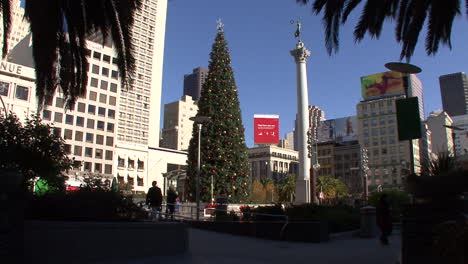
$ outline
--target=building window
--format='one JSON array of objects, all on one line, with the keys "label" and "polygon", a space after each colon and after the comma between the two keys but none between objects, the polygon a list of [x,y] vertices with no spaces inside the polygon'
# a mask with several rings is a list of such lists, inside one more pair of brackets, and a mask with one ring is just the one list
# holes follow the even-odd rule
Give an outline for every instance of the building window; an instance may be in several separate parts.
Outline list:
[{"label": "building window", "polygon": [[110,56],[108,55],[103,54],[103,61],[110,63]]},{"label": "building window", "polygon": [[109,105],[115,106],[116,104],[116,97],[113,96],[109,96]]},{"label": "building window", "polygon": [[117,84],[115,83],[111,83],[110,86],[110,91],[116,93],[117,91]]},{"label": "building window", "polygon": [[86,142],[91,143],[95,142],[94,141],[94,135],[91,133],[86,133]]},{"label": "building window", "polygon": [[98,65],[94,65],[93,63],[92,68],[92,73],[97,74],[99,74],[99,66]]},{"label": "building window", "polygon": [[105,104],[107,100],[107,95],[103,94],[100,94],[99,101],[100,102]]},{"label": "building window", "polygon": [[30,88],[18,85],[16,87],[16,93],[15,97],[18,99],[23,100],[28,100],[29,89]]},{"label": "building window", "polygon": [[84,162],[84,171],[90,172],[91,170],[91,162]]},{"label": "building window", "polygon": [[112,165],[110,164],[105,164],[105,169],[104,173],[107,174],[112,174]]},{"label": "building window", "polygon": [[94,120],[92,119],[87,119],[87,128],[95,129],[94,128]]},{"label": "building window", "polygon": [[69,125],[73,125],[74,116],[73,115],[69,115],[67,114],[66,116],[65,123]]},{"label": "building window", "polygon": [[62,123],[63,118],[63,114],[58,112],[55,112],[54,117],[54,122],[61,123]]},{"label": "building window", "polygon": [[71,154],[71,145],[69,144],[65,144],[64,149],[66,154]]},{"label": "building window", "polygon": [[125,160],[119,157],[118,160],[118,167],[123,168],[125,167]]},{"label": "building window", "polygon": [[0,96],[6,96],[7,98],[9,90],[9,86],[10,84],[6,82],[0,82]]},{"label": "building window", "polygon": [[75,141],[81,141],[79,142],[83,141],[83,132],[79,131],[75,131]]},{"label": "building window", "polygon": [[109,150],[106,150],[105,155],[105,159],[108,160],[113,160],[113,152]]},{"label": "building window", "polygon": [[43,117],[41,117],[45,120],[46,120],[50,121],[51,119],[51,111],[47,110],[43,110]]},{"label": "building window", "polygon": [[89,99],[93,101],[96,101],[97,97],[97,93],[93,91],[90,91],[89,94]]},{"label": "building window", "polygon": [[106,138],[106,145],[109,146],[113,146],[114,141],[113,138],[114,137],[108,136]]},{"label": "building window", "polygon": [[102,135],[96,135],[96,144],[102,145],[104,144],[103,140],[104,142],[104,136]]},{"label": "building window", "polygon": [[102,164],[100,163],[95,163],[95,165],[94,172],[97,173],[102,173]]},{"label": "building window", "polygon": [[96,60],[101,60],[101,53],[94,51],[93,54],[93,58],[98,59]]},{"label": "building window", "polygon": [[129,159],[128,160],[128,169],[134,169],[135,166],[134,161],[135,160]]},{"label": "building window", "polygon": [[83,155],[82,154],[82,146],[74,146],[74,155],[79,156]]},{"label": "building window", "polygon": [[118,72],[113,70],[112,70],[111,74],[111,78],[114,79],[116,79],[117,81],[118,77]]},{"label": "building window", "polygon": [[137,178],[137,182],[138,186],[144,186],[144,183],[143,178],[138,176]]},{"label": "building window", "polygon": [[104,76],[108,77],[109,75],[109,69],[104,67],[102,67],[102,72],[101,72],[103,76]]},{"label": "building window", "polygon": [[144,170],[144,161],[138,160],[138,170]]},{"label": "building window", "polygon": [[98,79],[96,78],[91,78],[90,85],[92,87],[98,87]]},{"label": "building window", "polygon": [[88,105],[88,114],[93,114],[94,115],[96,110],[96,106],[92,105]]},{"label": "building window", "polygon": [[101,80],[101,82],[100,89],[107,90],[108,84],[108,82],[103,80]]},{"label": "building window", "polygon": [[104,131],[105,125],[106,124],[102,121],[98,121],[97,124],[97,129]]},{"label": "building window", "polygon": [[82,117],[77,116],[76,119],[76,125],[82,127],[84,126],[84,118]]},{"label": "building window", "polygon": [[85,104],[80,102],[79,104],[78,102],[77,111],[80,112],[85,113]]},{"label": "building window", "polygon": [[364,120],[363,123],[363,127],[368,127],[369,125],[368,120]]},{"label": "building window", "polygon": [[381,127],[380,129],[380,133],[381,135],[385,135],[386,133],[386,128],[385,127]]},{"label": "building window", "polygon": [[103,157],[103,150],[101,149],[95,149],[95,158],[98,159],[102,159]]},{"label": "building window", "polygon": [[107,131],[110,132],[114,132],[114,124],[112,123],[107,123]]},{"label": "building window", "polygon": [[64,132],[64,139],[67,140],[71,140],[73,135],[73,131],[69,129],[65,129]]},{"label": "building window", "polygon": [[101,116],[105,116],[106,110],[105,108],[101,107],[99,107],[98,110],[98,115]]},{"label": "building window", "polygon": [[108,110],[108,118],[115,119],[115,110],[109,109]]},{"label": "building window", "polygon": [[85,156],[88,157],[92,157],[92,155],[93,149],[88,147],[86,147],[85,150]]}]

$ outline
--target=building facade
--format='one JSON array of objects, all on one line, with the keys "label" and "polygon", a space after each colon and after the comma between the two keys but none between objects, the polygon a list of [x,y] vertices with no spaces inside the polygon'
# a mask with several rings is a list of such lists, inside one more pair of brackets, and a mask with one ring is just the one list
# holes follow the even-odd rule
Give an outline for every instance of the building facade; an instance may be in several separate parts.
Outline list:
[{"label": "building facade", "polygon": [[[398,141],[398,132],[396,116],[396,108],[395,101],[399,98],[404,98],[404,95],[396,96],[360,102],[357,106],[358,130],[359,143],[362,147],[367,149],[369,160],[368,165],[370,169],[368,173],[368,179],[369,185],[401,185],[403,176],[404,177],[408,174],[410,167],[410,160],[409,141]],[[418,140],[413,140],[414,166],[416,172],[420,171],[419,151]]]},{"label": "building facade", "polygon": [[454,136],[454,140],[455,156],[460,158],[467,159],[468,159],[468,115],[459,115],[461,116],[456,116],[452,117],[453,122],[453,126],[457,128],[458,129],[452,129],[453,134]]},{"label": "building facade", "polygon": [[187,151],[189,146],[190,140],[192,136],[193,122],[189,118],[196,116],[198,109],[196,101],[193,101],[191,96],[184,95],[181,100],[173,103],[165,104],[164,109],[164,125],[162,133],[161,147],[178,150],[183,150]]},{"label": "building facade", "polygon": [[445,153],[453,156],[455,151],[454,146],[454,142],[452,130],[449,127],[453,125],[453,121],[451,117],[444,111],[435,111],[430,113],[429,117],[427,118],[426,123],[431,131],[432,147],[432,152],[436,154],[441,153]]},{"label": "building facade", "polygon": [[464,115],[468,114],[468,82],[466,74],[463,72],[457,72],[459,73],[454,73],[440,76],[439,78],[440,88],[442,100],[443,110],[448,113],[449,116],[454,117],[452,116]]},{"label": "building facade", "polygon": [[277,183],[282,181],[287,174],[291,173],[298,174],[298,163],[299,161],[298,152],[293,150],[277,147],[279,146],[268,145],[270,146],[263,146],[246,149],[251,167],[251,181],[258,180],[265,178],[270,178]]},{"label": "building facade", "polygon": [[194,69],[193,68],[193,73],[184,75],[184,95],[186,95],[190,96],[195,100],[199,100],[201,93],[202,87],[208,75],[208,69],[202,68],[203,67],[199,67]]}]

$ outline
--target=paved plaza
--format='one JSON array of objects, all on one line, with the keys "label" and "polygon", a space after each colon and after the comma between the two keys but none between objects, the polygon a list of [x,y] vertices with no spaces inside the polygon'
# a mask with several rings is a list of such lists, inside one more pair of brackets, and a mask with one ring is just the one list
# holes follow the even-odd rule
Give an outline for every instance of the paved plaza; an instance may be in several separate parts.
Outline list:
[{"label": "paved plaza", "polygon": [[189,228],[189,251],[186,255],[166,257],[156,257],[117,262],[112,263],[134,263],[151,264],[156,263],[181,264],[185,263],[192,264],[210,264],[219,263],[234,264],[242,263],[263,264],[282,263],[280,264],[315,263],[333,264],[344,263],[375,264],[396,264],[399,257],[400,247],[400,232],[397,228],[391,237],[389,246],[382,246],[377,238],[369,239],[358,238],[349,233],[345,233],[333,236],[329,242],[321,243],[301,243],[267,240],[226,234]]}]

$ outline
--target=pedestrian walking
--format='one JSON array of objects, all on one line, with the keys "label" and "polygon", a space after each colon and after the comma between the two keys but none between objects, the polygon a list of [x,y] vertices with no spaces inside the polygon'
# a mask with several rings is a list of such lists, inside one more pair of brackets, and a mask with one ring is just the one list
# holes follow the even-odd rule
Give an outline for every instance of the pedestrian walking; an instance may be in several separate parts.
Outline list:
[{"label": "pedestrian walking", "polygon": [[388,237],[392,232],[392,228],[391,209],[389,203],[388,198],[386,194],[382,194],[377,205],[376,212],[376,216],[377,224],[381,231],[381,233],[380,240],[383,245],[387,245],[389,244]]},{"label": "pedestrian walking", "polygon": [[149,205],[151,209],[151,217],[150,215],[151,220],[156,221],[160,219],[160,214],[162,207],[162,194],[161,189],[157,186],[157,182],[153,180],[152,185],[152,186],[153,187],[149,188],[146,198],[146,205]]},{"label": "pedestrian walking", "polygon": [[178,197],[177,193],[175,192],[174,187],[173,185],[170,185],[167,194],[167,200],[166,215],[168,219],[170,215],[171,220],[174,220],[174,214],[176,201]]}]

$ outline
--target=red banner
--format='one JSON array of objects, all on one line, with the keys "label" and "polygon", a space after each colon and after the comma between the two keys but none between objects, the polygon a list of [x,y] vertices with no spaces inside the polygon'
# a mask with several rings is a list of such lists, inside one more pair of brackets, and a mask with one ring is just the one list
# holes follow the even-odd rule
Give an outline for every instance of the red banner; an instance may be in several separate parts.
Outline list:
[{"label": "red banner", "polygon": [[279,143],[279,115],[254,115],[254,144],[275,144]]}]

